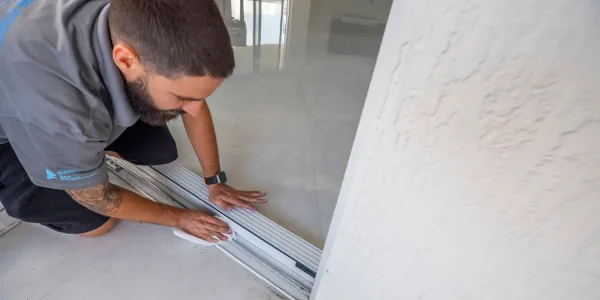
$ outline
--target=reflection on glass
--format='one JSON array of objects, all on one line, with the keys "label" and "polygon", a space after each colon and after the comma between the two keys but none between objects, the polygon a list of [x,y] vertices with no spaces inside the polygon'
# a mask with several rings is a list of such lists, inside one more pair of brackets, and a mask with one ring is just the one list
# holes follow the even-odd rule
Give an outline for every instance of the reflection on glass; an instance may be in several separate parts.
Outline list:
[{"label": "reflection on glass", "polygon": [[[257,206],[260,213],[318,247],[322,247],[329,227],[363,106],[384,29],[392,0],[217,0],[229,28],[236,57],[236,72],[208,100],[216,127],[222,169],[226,171],[233,186],[242,189],[259,189],[269,193],[267,204]],[[202,173],[195,154],[188,142],[181,121],[169,124],[179,147],[179,163],[194,172]]]},{"label": "reflection on glass", "polygon": [[[237,72],[244,72],[247,71],[256,72],[263,70],[282,69],[284,64],[285,43],[288,14],[288,6],[289,1],[279,0],[266,1],[264,0],[225,0],[221,4],[224,16],[228,24],[233,44],[236,49],[236,55],[242,58],[237,60],[243,63],[237,67]],[[243,47],[248,47],[248,49],[239,49]],[[250,66],[246,62],[251,62]]]}]

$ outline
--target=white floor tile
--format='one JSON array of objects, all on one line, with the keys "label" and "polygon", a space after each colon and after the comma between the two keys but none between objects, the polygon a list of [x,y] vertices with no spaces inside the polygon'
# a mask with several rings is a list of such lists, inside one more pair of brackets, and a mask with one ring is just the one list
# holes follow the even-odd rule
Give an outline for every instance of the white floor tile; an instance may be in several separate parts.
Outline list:
[{"label": "white floor tile", "polygon": [[104,300],[167,299],[279,299],[266,285],[215,248],[202,248],[173,236],[170,229],[152,225],[127,222],[121,222],[109,235],[94,239],[57,233],[41,226],[23,223],[0,238],[0,300],[61,300],[100,299]]}]

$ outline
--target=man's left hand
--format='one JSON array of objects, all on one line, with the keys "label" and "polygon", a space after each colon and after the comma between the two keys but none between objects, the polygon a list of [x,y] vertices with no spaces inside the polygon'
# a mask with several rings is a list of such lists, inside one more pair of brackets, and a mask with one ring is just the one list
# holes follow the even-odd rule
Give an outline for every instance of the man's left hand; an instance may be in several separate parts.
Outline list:
[{"label": "man's left hand", "polygon": [[264,199],[261,199],[267,195],[259,191],[239,191],[225,184],[208,185],[209,195],[209,201],[226,210],[232,210],[234,206],[249,209],[255,211],[256,209],[251,204],[260,204],[268,202]]}]

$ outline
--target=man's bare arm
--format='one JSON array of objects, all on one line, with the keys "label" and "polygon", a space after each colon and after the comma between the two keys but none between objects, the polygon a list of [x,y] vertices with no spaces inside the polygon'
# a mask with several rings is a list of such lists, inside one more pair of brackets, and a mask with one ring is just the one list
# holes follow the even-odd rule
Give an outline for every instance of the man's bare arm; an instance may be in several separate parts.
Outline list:
[{"label": "man's bare arm", "polygon": [[118,212],[123,200],[123,189],[106,181],[101,184],[91,188],[82,190],[73,190],[67,191],[71,196],[72,198],[85,207],[97,213],[104,215],[112,216]]},{"label": "man's bare arm", "polygon": [[152,201],[141,196],[131,191],[112,184],[107,180],[102,183],[91,188],[80,190],[67,190],[73,199],[85,207],[97,213],[107,216],[130,221],[143,222],[182,228],[187,232],[203,239],[214,241],[213,235],[225,241],[226,237],[221,233],[228,233],[229,231],[225,222],[195,210],[185,210]]},{"label": "man's bare arm", "polygon": [[[214,176],[221,170],[220,166],[217,142],[212,117],[207,102],[203,101],[201,109],[197,117],[185,114],[182,117],[186,132],[191,143],[200,162],[206,177]],[[264,203],[267,201],[261,198],[267,195],[259,191],[239,191],[225,184],[219,185],[212,185],[208,187],[209,191],[209,200],[218,206],[226,210],[231,210],[235,206],[241,207],[253,210],[256,209],[249,203]]]},{"label": "man's bare arm", "polygon": [[215,131],[213,122],[210,110],[206,101],[203,101],[201,110],[198,116],[194,117],[183,113],[182,118],[186,133],[193,147],[202,167],[205,176],[208,177],[216,175],[221,170],[220,167],[219,155]]},{"label": "man's bare arm", "polygon": [[106,216],[133,221],[145,222],[175,227],[177,224],[178,214],[180,209],[151,201],[137,194],[110,183],[106,181],[94,187],[82,190],[73,190],[67,191],[73,199],[85,207],[95,212]]}]

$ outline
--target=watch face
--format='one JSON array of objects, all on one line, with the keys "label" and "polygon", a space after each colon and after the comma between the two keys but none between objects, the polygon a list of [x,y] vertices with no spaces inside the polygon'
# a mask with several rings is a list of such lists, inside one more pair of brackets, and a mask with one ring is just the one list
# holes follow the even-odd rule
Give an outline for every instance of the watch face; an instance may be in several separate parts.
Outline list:
[{"label": "watch face", "polygon": [[225,183],[227,182],[227,178],[225,172],[220,172],[218,175],[219,179],[219,183]]},{"label": "watch face", "polygon": [[216,176],[208,177],[204,178],[204,180],[205,184],[209,185],[225,183],[227,180],[226,174],[222,171],[215,175]]}]

